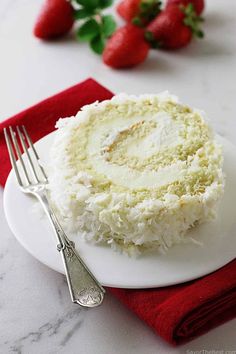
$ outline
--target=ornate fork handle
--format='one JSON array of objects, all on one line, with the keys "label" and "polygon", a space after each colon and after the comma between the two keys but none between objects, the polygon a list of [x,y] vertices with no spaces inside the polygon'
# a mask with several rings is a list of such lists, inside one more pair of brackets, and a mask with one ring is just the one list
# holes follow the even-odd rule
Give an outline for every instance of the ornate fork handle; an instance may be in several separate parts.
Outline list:
[{"label": "ornate fork handle", "polygon": [[34,195],[38,198],[42,205],[50,221],[55,233],[58,242],[57,249],[61,253],[63,261],[65,268],[66,276],[72,301],[82,306],[87,307],[94,307],[100,305],[103,301],[105,290],[98,282],[84,263],[76,251],[75,248],[74,242],[70,241],[63,230],[55,214],[49,205],[47,196],[45,190],[40,191],[42,192],[35,192]]}]

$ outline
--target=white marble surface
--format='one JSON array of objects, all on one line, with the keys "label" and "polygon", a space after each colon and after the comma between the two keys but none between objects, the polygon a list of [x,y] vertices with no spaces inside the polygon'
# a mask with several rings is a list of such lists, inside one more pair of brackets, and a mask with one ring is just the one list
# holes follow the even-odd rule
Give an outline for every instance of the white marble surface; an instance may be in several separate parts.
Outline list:
[{"label": "white marble surface", "polygon": [[[92,54],[86,46],[78,43],[69,38],[53,43],[42,43],[33,38],[31,31],[35,16],[42,0],[0,0],[0,100],[1,104],[0,121],[8,117],[48,96],[76,83],[89,76],[93,77],[116,92],[123,91],[134,93],[156,92],[167,89],[180,96],[182,100],[207,111],[216,130],[234,142],[236,135],[235,79],[236,71],[236,1],[208,0],[205,25],[206,39],[201,42],[194,42],[187,49],[174,53],[161,53],[153,52],[145,63],[137,69],[115,72],[104,66],[98,57]],[[91,354],[140,353],[151,354],[187,353],[191,351],[225,351],[236,350],[236,319],[211,331],[207,334],[179,348],[172,348],[158,337],[144,324],[108,294],[102,307],[91,310],[83,310],[71,303],[64,277],[47,268],[31,257],[16,241],[7,226],[2,209],[2,190],[0,190],[0,232],[1,236],[0,253],[0,353],[36,354],[40,353]]]}]

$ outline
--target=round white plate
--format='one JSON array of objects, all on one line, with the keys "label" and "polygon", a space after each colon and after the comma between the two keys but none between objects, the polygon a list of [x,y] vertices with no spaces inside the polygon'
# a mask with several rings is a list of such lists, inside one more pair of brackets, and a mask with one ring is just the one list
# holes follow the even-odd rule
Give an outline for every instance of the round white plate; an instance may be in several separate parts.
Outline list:
[{"label": "round white plate", "polygon": [[[190,232],[192,237],[202,242],[203,246],[192,244],[184,244],[175,246],[165,255],[160,255],[156,251],[136,258],[132,258],[113,251],[108,247],[88,244],[74,235],[69,235],[75,242],[81,256],[99,281],[105,286],[125,288],[146,288],[167,286],[192,280],[216,270],[232,260],[236,254],[236,214],[235,210],[236,190],[235,186],[236,176],[236,147],[226,140],[219,137],[224,149],[224,170],[226,174],[226,183],[225,192],[216,221],[199,226]],[[7,180],[4,193],[4,207],[7,220],[11,229],[15,236],[25,249],[41,262],[59,272],[64,273],[61,257],[56,248],[56,242],[48,220],[34,210],[35,198],[23,194],[18,187],[12,170]],[[36,147],[43,162],[48,160],[48,152],[52,143],[54,132],[37,142]]]}]

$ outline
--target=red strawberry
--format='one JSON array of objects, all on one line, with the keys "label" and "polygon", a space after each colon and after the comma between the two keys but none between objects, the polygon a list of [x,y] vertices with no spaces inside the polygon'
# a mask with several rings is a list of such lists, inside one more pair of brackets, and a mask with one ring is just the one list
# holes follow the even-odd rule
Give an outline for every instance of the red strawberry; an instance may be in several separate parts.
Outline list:
[{"label": "red strawberry", "polygon": [[189,5],[186,9],[182,10],[177,6],[172,6],[167,8],[150,23],[147,28],[146,37],[151,42],[158,45],[163,48],[168,49],[177,49],[188,45],[192,38],[193,34],[199,37],[203,37],[203,33],[198,27],[199,21],[203,20],[197,16],[191,5]]},{"label": "red strawberry", "polygon": [[103,53],[103,61],[109,66],[116,68],[123,68],[135,66],[143,62],[147,57],[150,46],[145,40],[144,35],[144,31],[142,28],[135,26],[131,24],[127,24],[116,31],[109,40],[107,44]]},{"label": "red strawberry", "polygon": [[61,36],[69,32],[72,27],[74,22],[73,13],[73,8],[69,1],[63,0],[46,0],[37,19],[34,29],[34,35],[39,38],[44,39],[49,39]]},{"label": "red strawberry", "polygon": [[167,0],[166,8],[173,5],[182,5],[186,6],[191,3],[193,3],[192,4],[197,15],[200,15],[203,11],[205,6],[204,1],[205,0]]},{"label": "red strawberry", "polygon": [[128,22],[134,22],[135,24],[142,25],[149,23],[160,11],[161,1],[159,0],[123,0],[118,4],[117,9],[117,11],[120,16],[125,20]]},{"label": "red strawberry", "polygon": [[128,22],[131,22],[133,18],[137,16],[139,13],[139,8],[141,0],[123,0],[118,4],[117,9],[117,11],[120,16]]}]

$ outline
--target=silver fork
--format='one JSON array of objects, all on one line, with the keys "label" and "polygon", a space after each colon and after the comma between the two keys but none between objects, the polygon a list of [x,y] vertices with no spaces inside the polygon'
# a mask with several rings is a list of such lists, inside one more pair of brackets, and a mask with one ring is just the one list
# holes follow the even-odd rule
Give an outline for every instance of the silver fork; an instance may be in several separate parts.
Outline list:
[{"label": "silver fork", "polygon": [[[48,178],[43,168],[40,163],[38,154],[24,126],[17,126],[15,132],[11,126],[8,130],[4,128],[4,133],[7,146],[12,167],[15,173],[17,181],[22,192],[34,195],[41,203],[45,212],[49,219],[57,239],[57,250],[61,253],[65,269],[66,276],[72,301],[84,307],[94,307],[100,305],[103,300],[105,292],[104,288],[98,282],[75,250],[74,242],[70,241],[60,225],[56,216],[49,203],[47,193]],[[23,152],[25,155],[23,159]]]}]

